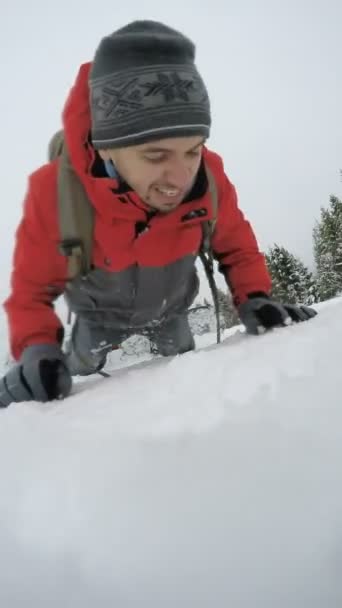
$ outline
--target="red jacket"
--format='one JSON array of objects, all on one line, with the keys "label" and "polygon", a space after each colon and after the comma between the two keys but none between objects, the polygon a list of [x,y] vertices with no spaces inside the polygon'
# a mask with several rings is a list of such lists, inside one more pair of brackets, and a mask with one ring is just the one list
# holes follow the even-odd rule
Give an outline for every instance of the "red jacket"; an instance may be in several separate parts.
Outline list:
[{"label": "red jacket", "polygon": [[[182,220],[186,208],[186,212],[203,207],[207,209],[207,219],[213,216],[208,193],[199,199],[184,203],[167,215],[157,215],[150,221],[150,230],[137,240],[133,239],[134,226],[145,219],[147,207],[134,192],[130,192],[126,204],[122,204],[114,193],[115,179],[104,177],[92,177],[91,170],[94,160],[94,151],[87,143],[90,126],[89,94],[87,82],[90,64],[84,64],[80,69],[76,82],[70,93],[63,114],[65,136],[73,166],[82,182],[95,209],[95,231],[93,257],[93,266],[114,272],[122,270],[133,264],[140,266],[164,266],[198,250],[202,236],[201,221],[198,217],[184,224]],[[11,294],[4,304],[8,317],[12,355],[18,359],[26,345],[60,342],[62,337],[62,325],[53,308],[53,301],[64,289],[67,278],[67,259],[57,250],[60,237],[57,213],[57,160],[41,167],[30,176],[21,222],[17,230],[11,284]],[[235,189],[225,174],[221,157],[205,148],[203,154],[216,179],[219,196],[219,206],[216,227],[212,242],[214,251],[224,272],[236,305],[246,299],[250,292],[269,292],[271,287],[270,277],[265,264],[264,256],[260,253],[252,228],[238,207]]]}]

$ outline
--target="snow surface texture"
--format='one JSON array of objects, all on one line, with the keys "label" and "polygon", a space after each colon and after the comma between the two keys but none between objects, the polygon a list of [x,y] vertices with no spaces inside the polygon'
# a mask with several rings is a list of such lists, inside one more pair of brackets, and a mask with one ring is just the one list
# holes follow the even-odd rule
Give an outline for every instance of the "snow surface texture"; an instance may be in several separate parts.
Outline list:
[{"label": "snow surface texture", "polygon": [[[75,384],[74,395],[63,402],[48,404],[15,404],[0,413],[0,605],[5,608],[40,607],[86,608],[91,607],[206,608],[231,606],[235,608],[335,608],[342,605],[342,493],[341,488],[342,424],[341,325],[342,299],[316,306],[320,313],[314,320],[254,338],[241,335],[239,329],[229,330],[222,345],[214,346],[215,336],[202,336],[197,343],[202,349],[170,360],[159,358],[113,372],[113,378],[92,377]],[[128,363],[114,352],[109,368]]]}]

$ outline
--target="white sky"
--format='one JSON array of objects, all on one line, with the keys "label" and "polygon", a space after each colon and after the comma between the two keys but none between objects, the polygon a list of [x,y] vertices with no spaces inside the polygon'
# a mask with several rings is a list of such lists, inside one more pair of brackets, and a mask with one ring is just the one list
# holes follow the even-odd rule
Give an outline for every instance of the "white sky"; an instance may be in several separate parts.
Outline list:
[{"label": "white sky", "polygon": [[321,205],[327,205],[329,193],[342,194],[339,170],[342,166],[342,143],[340,114],[342,105],[342,86],[340,77],[342,4],[339,0],[253,1],[212,0],[199,8],[198,0],[166,2],[132,0],[126,3],[103,0],[99,3],[89,0],[48,3],[42,0],[33,0],[27,4],[14,0],[0,8],[0,42],[2,77],[0,108],[2,140],[1,162],[2,213],[0,225],[2,291],[6,288],[10,268],[14,231],[19,218],[28,174],[45,161],[47,142],[52,132],[59,127],[64,100],[82,62],[91,60],[100,39],[133,19],[154,18],[180,29],[197,44],[197,65],[208,86],[212,106],[213,126],[209,146],[223,156],[227,173],[238,189],[241,206],[251,221],[263,250],[274,242],[284,244],[310,264],[312,260],[312,229]]}]

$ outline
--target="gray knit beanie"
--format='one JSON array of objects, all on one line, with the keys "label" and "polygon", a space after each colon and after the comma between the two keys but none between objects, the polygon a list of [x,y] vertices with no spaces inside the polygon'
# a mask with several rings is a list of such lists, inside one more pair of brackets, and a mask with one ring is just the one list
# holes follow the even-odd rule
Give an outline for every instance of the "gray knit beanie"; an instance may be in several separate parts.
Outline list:
[{"label": "gray knit beanie", "polygon": [[181,33],[161,23],[153,21],[135,21],[102,39],[94,57],[89,77],[92,130],[92,141],[95,148],[104,149],[133,145],[157,139],[180,136],[203,135],[206,139],[209,135],[211,122],[209,98],[205,85],[195,66],[195,47],[192,41]]}]

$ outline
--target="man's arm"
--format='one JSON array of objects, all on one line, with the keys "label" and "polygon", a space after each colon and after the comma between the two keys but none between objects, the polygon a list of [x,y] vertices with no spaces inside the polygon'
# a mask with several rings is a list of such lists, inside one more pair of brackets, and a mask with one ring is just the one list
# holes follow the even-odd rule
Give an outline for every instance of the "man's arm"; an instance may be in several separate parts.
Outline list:
[{"label": "man's arm", "polygon": [[39,344],[60,344],[63,338],[63,327],[60,320],[54,311],[53,302],[58,295],[63,292],[66,276],[66,260],[58,251],[58,228],[55,181],[50,168],[43,167],[31,177],[27,194],[24,203],[23,215],[17,230],[11,278],[11,294],[4,304],[8,319],[10,345],[13,358],[19,359],[24,349],[28,346]]},{"label": "man's arm", "polygon": [[219,263],[220,270],[225,276],[228,285],[232,293],[233,299],[236,306],[247,299],[249,294],[257,292],[270,293],[271,287],[271,279],[266,264],[264,256],[259,249],[253,229],[238,206],[237,195],[234,187],[225,175],[221,186],[217,221],[212,242],[215,256]]}]

